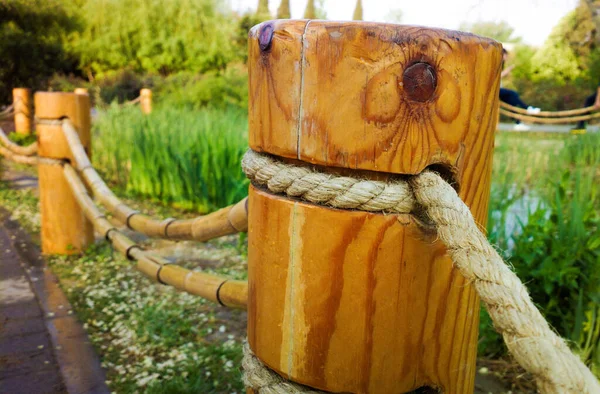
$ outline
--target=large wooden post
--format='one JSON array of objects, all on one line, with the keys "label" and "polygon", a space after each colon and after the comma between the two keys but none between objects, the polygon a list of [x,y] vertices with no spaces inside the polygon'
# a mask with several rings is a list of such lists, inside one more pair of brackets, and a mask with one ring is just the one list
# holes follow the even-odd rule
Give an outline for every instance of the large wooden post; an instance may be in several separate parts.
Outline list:
[{"label": "large wooden post", "polygon": [[[41,229],[42,251],[46,254],[71,254],[80,252],[88,246],[93,240],[93,228],[91,224],[85,217],[64,177],[62,167],[58,165],[40,163],[38,167],[41,213]],[[80,138],[89,156],[90,153],[90,107],[89,96],[85,94],[54,92],[37,92],[35,96],[36,117],[38,121],[37,127],[38,153],[40,157],[69,160],[73,162],[71,152],[62,130],[61,119],[69,118],[78,132]]]},{"label": "large wooden post", "polygon": [[33,112],[31,96],[31,89],[25,88],[14,88],[13,91],[14,116],[15,128],[15,132],[26,135],[31,134],[33,122]]},{"label": "large wooden post", "polygon": [[149,89],[145,88],[140,90],[140,103],[141,109],[144,114],[150,114],[152,111],[152,91]]},{"label": "large wooden post", "polygon": [[[402,393],[421,388],[438,389],[445,393],[468,394],[473,392],[478,333],[479,299],[471,285],[454,269],[444,247],[431,232],[424,232],[411,215],[388,215],[332,209],[274,195],[251,186],[249,204],[249,271],[248,338],[251,348],[262,361],[288,379],[325,391],[351,393]],[[310,163],[325,171],[377,179],[393,178],[397,174],[418,174],[430,166],[452,179],[480,225],[485,226],[490,188],[491,164],[501,65],[501,46],[494,41],[455,31],[374,23],[306,21],[270,21],[254,27],[249,36],[249,142],[252,149],[276,155],[283,160]]]}]

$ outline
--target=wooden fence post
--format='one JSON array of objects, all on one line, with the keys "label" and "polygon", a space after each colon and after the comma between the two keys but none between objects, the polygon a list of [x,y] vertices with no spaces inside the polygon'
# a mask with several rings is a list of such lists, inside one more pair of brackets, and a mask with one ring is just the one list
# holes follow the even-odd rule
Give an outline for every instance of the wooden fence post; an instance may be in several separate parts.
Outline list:
[{"label": "wooden fence post", "polygon": [[74,91],[75,94],[80,94],[89,95],[89,92],[87,88],[75,88]]},{"label": "wooden fence post", "polygon": [[33,130],[32,125],[33,112],[31,96],[31,89],[25,88],[14,88],[13,91],[14,116],[15,128],[15,132],[26,135],[31,134],[32,130]]},{"label": "wooden fence post", "polygon": [[[93,226],[85,217],[64,177],[62,167],[58,165],[48,164],[39,164],[38,169],[41,212],[41,228],[42,250],[44,254],[71,254],[80,252],[93,242]],[[90,156],[90,103],[88,95],[71,93],[55,92],[36,92],[35,99],[37,126],[38,152],[40,157],[69,160],[73,163],[71,152],[62,130],[61,119],[69,118],[77,131],[86,151]]]},{"label": "wooden fence post", "polygon": [[141,109],[144,114],[150,114],[152,111],[152,91],[149,89],[145,88],[140,90],[140,103]]},{"label": "wooden fence post", "polygon": [[[426,392],[469,394],[474,390],[480,300],[472,286],[458,273],[434,233],[423,231],[414,215],[390,215],[331,209],[275,195],[251,185],[249,204],[249,261],[248,338],[252,350],[266,365],[293,381],[326,391],[356,393],[401,393],[422,388]],[[468,34],[446,30],[360,22],[268,21],[252,29],[249,38],[249,141],[251,148],[296,163],[303,162],[319,166],[322,171],[383,180],[402,174],[417,174],[430,167],[452,180],[480,225],[485,226],[490,188],[492,150],[497,115],[501,54],[501,44]]]}]

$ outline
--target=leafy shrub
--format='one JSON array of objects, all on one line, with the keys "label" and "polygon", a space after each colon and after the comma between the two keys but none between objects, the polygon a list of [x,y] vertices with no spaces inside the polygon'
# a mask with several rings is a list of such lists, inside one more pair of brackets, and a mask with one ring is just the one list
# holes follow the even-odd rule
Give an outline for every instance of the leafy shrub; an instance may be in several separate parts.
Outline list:
[{"label": "leafy shrub", "polygon": [[242,66],[229,68],[224,72],[220,73],[212,72],[202,75],[196,75],[189,73],[182,73],[166,78],[157,88],[156,100],[173,106],[197,109],[205,107],[223,109],[231,106],[243,109],[247,109],[248,99],[248,93],[247,70]]}]

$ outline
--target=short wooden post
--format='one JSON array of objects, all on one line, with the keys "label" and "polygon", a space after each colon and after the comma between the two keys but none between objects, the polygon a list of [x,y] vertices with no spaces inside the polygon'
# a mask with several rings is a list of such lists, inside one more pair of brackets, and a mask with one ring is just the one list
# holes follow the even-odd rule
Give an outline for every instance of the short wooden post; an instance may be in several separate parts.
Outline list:
[{"label": "short wooden post", "polygon": [[76,88],[74,91],[75,94],[80,94],[89,95],[89,92],[87,88]]},{"label": "short wooden post", "polygon": [[152,111],[152,91],[149,89],[145,88],[140,90],[140,103],[141,109],[144,114],[150,114]]},{"label": "short wooden post", "polygon": [[[62,167],[58,165],[48,164],[39,164],[38,169],[41,212],[41,229],[42,251],[46,254],[71,254],[81,252],[93,241],[93,228],[91,224],[85,217],[64,177]],[[73,163],[72,155],[62,130],[61,119],[69,118],[78,132],[81,140],[89,156],[90,153],[90,103],[88,95],[57,92],[36,92],[35,97],[35,103],[37,123],[38,155],[42,157],[67,160]]]},{"label": "short wooden post", "polygon": [[33,129],[32,126],[33,112],[31,96],[31,89],[25,88],[14,88],[13,91],[14,116],[15,128],[15,132],[26,135],[31,134]]},{"label": "short wooden post", "polygon": [[[249,197],[249,262],[248,339],[252,350],[262,361],[288,379],[325,391],[355,393],[403,393],[418,389],[438,389],[447,394],[473,394],[479,318],[479,298],[471,285],[453,267],[443,246],[431,232],[424,232],[412,215],[388,215],[332,209],[274,195],[252,186]],[[323,171],[379,179],[391,179],[397,174],[418,174],[430,166],[456,182],[461,196],[482,226],[486,223],[501,62],[501,46],[494,41],[455,31],[363,22],[273,21],[253,27],[249,37],[249,141],[251,148],[293,162],[303,162],[318,166]]]}]

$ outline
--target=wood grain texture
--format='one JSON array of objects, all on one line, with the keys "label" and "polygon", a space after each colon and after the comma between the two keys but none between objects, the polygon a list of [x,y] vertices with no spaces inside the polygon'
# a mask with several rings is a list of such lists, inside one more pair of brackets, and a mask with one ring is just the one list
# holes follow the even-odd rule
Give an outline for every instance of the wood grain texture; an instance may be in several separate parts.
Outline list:
[{"label": "wood grain texture", "polygon": [[[251,186],[249,202],[249,264],[248,335],[251,348],[262,361],[291,380],[331,392],[368,393],[401,393],[425,386],[441,388],[445,393],[473,393],[480,302],[473,288],[453,269],[443,246],[434,237],[423,233],[410,217],[335,210],[278,197]],[[250,113],[250,147],[291,160],[300,160],[322,166],[324,171],[345,173],[358,169],[361,176],[383,179],[388,174],[416,174],[431,166],[452,176],[462,197],[483,229],[487,219],[494,131],[498,110],[498,94],[501,63],[501,45],[466,33],[418,27],[358,22],[272,21],[254,27],[249,36]],[[261,50],[260,40],[266,25],[273,31],[268,50]]]},{"label": "wood grain texture", "polygon": [[[55,165],[39,164],[38,171],[40,189],[42,253],[47,254],[70,254],[79,253],[93,242],[93,227],[91,223],[85,216],[66,180],[61,166]],[[68,117],[75,127],[86,151],[90,156],[90,112],[89,95],[71,93],[37,92],[35,98],[36,118],[50,120],[57,120]],[[38,156],[48,158],[74,160],[63,132],[61,125],[37,124]]]},{"label": "wood grain texture", "polygon": [[13,94],[14,112],[15,132],[22,134],[30,134],[33,130],[33,111],[32,104],[31,89],[25,88],[13,88]]},{"label": "wood grain texture", "polygon": [[[250,109],[249,114],[250,145],[252,149],[323,165],[406,174],[416,174],[432,163],[444,163],[455,166],[460,170],[477,165],[483,146],[478,146],[468,156],[463,147],[481,144],[482,136],[495,127],[501,62],[500,43],[465,33],[439,29],[362,22],[272,21],[259,25],[251,30],[249,40]],[[403,80],[404,69],[418,62],[427,62],[436,72],[437,86],[431,99],[424,102],[414,101],[407,97]],[[270,51],[260,51],[257,36],[266,23],[271,23],[275,26]]]}]

